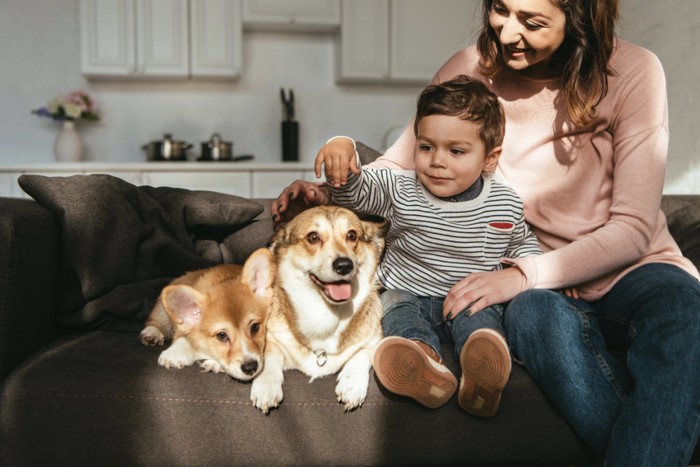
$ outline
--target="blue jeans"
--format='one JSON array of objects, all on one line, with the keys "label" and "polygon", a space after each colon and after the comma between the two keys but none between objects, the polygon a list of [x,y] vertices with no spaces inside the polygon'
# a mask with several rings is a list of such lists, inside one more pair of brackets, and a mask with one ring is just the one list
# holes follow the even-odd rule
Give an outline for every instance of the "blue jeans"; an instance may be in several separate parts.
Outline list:
[{"label": "blue jeans", "polygon": [[[515,360],[521,361],[537,383],[573,428],[608,466],[687,466],[700,433],[700,283],[684,271],[671,265],[651,264],[632,271],[623,278],[601,299],[590,303],[569,298],[560,293],[547,290],[529,290],[517,296],[505,309],[505,330]],[[622,361],[609,352],[611,345],[627,350],[626,361]]]},{"label": "blue jeans", "polygon": [[481,328],[493,329],[504,335],[503,324],[503,308],[499,305],[492,306],[470,316],[467,312],[460,312],[454,319],[443,322],[443,306],[444,298],[428,297],[419,297],[409,292],[401,290],[387,290],[381,294],[381,300],[384,311],[382,322],[384,336],[399,336],[408,339],[419,340],[429,345],[442,357],[440,342],[450,342],[454,344],[455,357],[459,362],[459,353],[470,334],[474,331]]}]

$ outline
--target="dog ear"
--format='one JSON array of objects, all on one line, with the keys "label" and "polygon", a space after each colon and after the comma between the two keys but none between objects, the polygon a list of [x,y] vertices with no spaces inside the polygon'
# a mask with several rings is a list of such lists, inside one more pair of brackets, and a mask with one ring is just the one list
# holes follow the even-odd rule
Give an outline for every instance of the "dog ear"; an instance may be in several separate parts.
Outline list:
[{"label": "dog ear", "polygon": [[380,218],[369,220],[361,220],[364,232],[364,240],[371,245],[378,255],[383,255],[385,243],[385,238],[390,226],[390,221]]},{"label": "dog ear", "polygon": [[205,299],[204,295],[192,287],[185,285],[170,285],[163,290],[161,298],[166,312],[182,331],[187,332],[201,321],[202,313],[202,304]]},{"label": "dog ear", "polygon": [[378,218],[375,220],[362,220],[363,229],[365,234],[365,240],[370,242],[378,238],[383,239],[386,235],[389,229],[390,221]]},{"label": "dog ear", "polygon": [[271,292],[273,279],[274,277],[272,264],[273,264],[272,252],[267,248],[260,248],[253,253],[246,261],[243,268],[241,279],[243,283],[248,285],[253,293],[257,296],[262,297],[266,296]]},{"label": "dog ear", "polygon": [[285,225],[274,233],[270,240],[268,244],[269,248],[272,252],[276,251],[280,244],[288,240],[289,234],[289,226]]}]

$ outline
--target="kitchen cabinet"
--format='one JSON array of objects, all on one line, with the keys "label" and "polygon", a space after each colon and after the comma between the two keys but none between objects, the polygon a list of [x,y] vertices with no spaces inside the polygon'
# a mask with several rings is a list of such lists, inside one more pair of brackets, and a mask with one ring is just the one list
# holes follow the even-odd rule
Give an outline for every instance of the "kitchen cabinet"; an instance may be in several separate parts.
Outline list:
[{"label": "kitchen cabinet", "polygon": [[81,49],[82,73],[90,77],[159,77],[163,78],[212,77],[236,78],[240,73],[242,50],[240,11],[240,0],[81,0]]},{"label": "kitchen cabinet", "polygon": [[331,31],[337,29],[340,24],[340,0],[243,0],[243,8],[242,12],[244,28],[252,29],[298,31]]},{"label": "kitchen cabinet", "polygon": [[134,185],[166,186],[197,190],[206,190],[236,195],[248,198],[275,198],[288,184],[297,179],[316,180],[311,163],[293,162],[271,164],[238,162],[167,162],[121,163],[82,162],[78,163],[44,164],[18,166],[0,166],[0,196],[28,197],[15,182],[21,174],[36,174],[48,176],[63,176],[97,174],[109,174],[122,179]]},{"label": "kitchen cabinet", "polygon": [[81,0],[80,6],[81,44],[81,70],[84,75],[128,75],[136,72],[135,37],[135,9],[133,0],[115,0],[111,1],[89,0]]},{"label": "kitchen cabinet", "polygon": [[241,74],[242,66],[242,37],[241,4],[240,0],[190,0],[191,50],[191,77],[237,78]]},{"label": "kitchen cabinet", "polygon": [[188,73],[188,29],[187,0],[81,0],[81,31],[82,73],[91,76],[153,76],[186,77]]},{"label": "kitchen cabinet", "polygon": [[342,22],[336,49],[336,58],[339,62],[338,71],[340,81],[358,81],[369,80],[378,81],[387,79],[389,70],[389,0],[356,0],[342,2]]},{"label": "kitchen cabinet", "polygon": [[473,32],[478,26],[479,21],[476,2],[466,0],[442,0],[438,2],[427,0],[354,0],[342,2],[341,26],[337,46],[337,79],[338,83],[373,82],[416,84],[427,84],[438,69],[452,54],[473,42]]}]

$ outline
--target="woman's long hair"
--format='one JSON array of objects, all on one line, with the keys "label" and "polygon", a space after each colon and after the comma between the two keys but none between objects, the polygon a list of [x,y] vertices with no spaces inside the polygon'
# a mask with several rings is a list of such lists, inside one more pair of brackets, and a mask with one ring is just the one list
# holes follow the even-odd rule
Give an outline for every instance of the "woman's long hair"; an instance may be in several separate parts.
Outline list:
[{"label": "woman's long hair", "polygon": [[[614,73],[609,67],[609,59],[613,51],[615,35],[614,27],[618,17],[618,0],[555,0],[565,15],[566,21],[565,39],[552,58],[552,69],[561,75],[564,104],[570,118],[577,126],[584,127],[590,124],[597,115],[596,106],[607,93],[608,89],[607,77]],[[494,0],[483,0],[483,26],[477,44],[480,55],[480,65],[487,77],[496,78],[504,67],[500,43],[496,32],[490,27],[489,16]]]}]

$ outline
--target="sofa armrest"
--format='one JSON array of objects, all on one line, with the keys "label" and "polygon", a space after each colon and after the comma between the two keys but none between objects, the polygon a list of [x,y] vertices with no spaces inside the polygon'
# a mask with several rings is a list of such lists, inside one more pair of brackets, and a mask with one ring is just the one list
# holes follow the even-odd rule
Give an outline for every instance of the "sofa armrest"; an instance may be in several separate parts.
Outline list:
[{"label": "sofa armrest", "polygon": [[6,375],[24,359],[57,336],[59,332],[56,319],[57,288],[59,256],[59,229],[56,219],[49,211],[34,201],[25,199],[0,197],[0,380],[4,379]]}]

